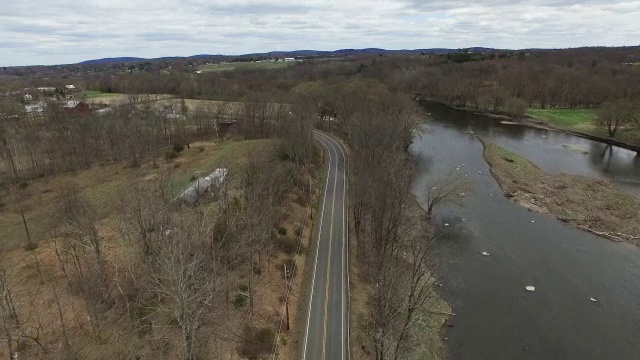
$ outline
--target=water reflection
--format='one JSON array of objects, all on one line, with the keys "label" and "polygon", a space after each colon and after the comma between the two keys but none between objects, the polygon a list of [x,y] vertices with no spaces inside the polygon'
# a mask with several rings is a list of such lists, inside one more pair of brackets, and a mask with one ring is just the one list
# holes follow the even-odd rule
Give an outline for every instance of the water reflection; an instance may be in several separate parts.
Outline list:
[{"label": "water reflection", "polygon": [[640,155],[636,152],[627,149],[558,132],[512,124],[505,120],[465,111],[454,109],[438,103],[423,101],[422,105],[431,113],[436,122],[443,126],[450,127],[459,133],[468,134],[475,134],[486,137],[507,150],[515,152],[529,159],[545,171],[552,173],[558,173],[562,172],[587,176],[611,181],[622,189],[640,198]]}]

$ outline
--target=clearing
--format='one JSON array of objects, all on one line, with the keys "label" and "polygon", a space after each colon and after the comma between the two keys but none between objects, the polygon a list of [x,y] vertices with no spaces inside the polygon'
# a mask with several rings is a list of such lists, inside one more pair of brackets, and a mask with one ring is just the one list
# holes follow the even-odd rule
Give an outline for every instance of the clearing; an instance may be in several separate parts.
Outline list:
[{"label": "clearing", "polygon": [[260,62],[239,62],[227,63],[211,64],[203,65],[198,67],[198,71],[201,71],[202,73],[211,72],[215,72],[235,70],[244,69],[276,69],[285,68],[296,64],[296,62],[290,61],[291,62],[279,61],[275,62],[271,61],[264,61]]},{"label": "clearing", "polygon": [[593,136],[603,139],[611,139],[634,146],[640,146],[640,132],[637,127],[631,126],[621,127],[613,138],[609,137],[605,126],[599,124],[598,117],[595,111],[591,109],[529,109],[526,113],[528,116],[532,117],[553,128],[575,132]]},{"label": "clearing", "polygon": [[[150,191],[163,178],[168,195],[173,197],[195,176],[201,176],[218,167],[230,168],[229,186],[235,191],[239,168],[254,154],[274,151],[275,140],[194,142],[173,161],[158,160],[158,166],[148,163],[134,169],[117,164],[35,180],[23,189],[4,189],[0,196],[0,224],[4,236],[0,244],[3,268],[10,272],[11,291],[25,334],[36,337],[43,347],[38,346],[26,338],[18,340],[20,357],[32,359],[63,358],[62,331],[66,331],[75,355],[84,359],[141,358],[154,357],[159,359],[178,358],[180,333],[177,326],[162,327],[165,318],[150,313],[151,309],[140,309],[153,321],[154,327],[146,329],[128,317],[123,309],[110,309],[104,314],[102,328],[103,338],[95,338],[90,330],[82,298],[78,292],[70,290],[54,249],[58,246],[51,240],[59,196],[72,183],[99,212],[101,217],[98,227],[106,261],[118,287],[127,285],[117,275],[131,270],[129,262],[133,255],[130,243],[119,236],[119,213],[122,199],[131,191],[131,184],[143,182]],[[204,345],[203,351],[237,358],[237,352],[247,351],[245,341],[237,340],[249,325],[259,330],[261,351],[269,352],[282,315],[284,283],[282,276],[282,263],[296,264],[298,271],[304,270],[311,231],[312,208],[319,197],[318,181],[310,179],[308,195],[289,193],[281,206],[273,210],[278,212],[278,231],[281,235],[273,250],[259,260],[254,292],[259,294],[252,313],[248,305],[238,303],[239,293],[246,292],[248,281],[242,267],[230,270],[229,275],[232,286],[226,303],[217,304],[225,315],[214,324],[221,334],[214,334],[212,343]],[[283,333],[278,337],[279,349],[277,359],[289,358],[295,343],[297,328],[288,333],[283,326]],[[289,296],[291,319],[297,318],[299,294],[304,276],[294,275]],[[23,209],[31,237],[40,245],[32,252],[25,250],[26,234],[20,213]],[[302,241],[300,254],[290,247],[284,248],[283,238]],[[65,318],[66,328],[61,330],[59,317]],[[312,165],[309,175],[321,171]],[[56,296],[62,305],[59,314],[56,305]],[[6,348],[1,347],[0,357],[6,357]],[[44,347],[50,351],[43,355]]]},{"label": "clearing", "polygon": [[595,112],[589,109],[528,109],[527,115],[548,121],[550,124],[574,129],[577,131],[594,130],[596,127],[598,118]]}]

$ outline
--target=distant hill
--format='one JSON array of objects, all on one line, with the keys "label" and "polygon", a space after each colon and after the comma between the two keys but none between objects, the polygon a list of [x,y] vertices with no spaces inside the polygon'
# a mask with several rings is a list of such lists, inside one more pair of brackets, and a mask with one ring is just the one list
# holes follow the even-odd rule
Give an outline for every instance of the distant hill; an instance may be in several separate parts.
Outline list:
[{"label": "distant hill", "polygon": [[137,62],[142,61],[149,60],[144,58],[130,57],[115,57],[113,58],[106,58],[90,60],[84,61],[77,64],[84,65],[93,65],[113,63]]},{"label": "distant hill", "polygon": [[[311,50],[275,51],[260,53],[254,53],[238,55],[218,55],[202,54],[185,57],[177,56],[171,56],[155,58],[121,57],[99,59],[83,61],[77,64],[84,65],[89,65],[149,61],[183,59],[192,59],[218,57],[257,57],[261,56],[270,57],[302,57],[325,56],[348,56],[378,54],[418,54],[422,53],[441,54],[445,54],[458,51],[461,49],[438,48],[390,50],[378,48],[366,48],[362,49],[341,49],[333,51]],[[467,50],[477,52],[513,51],[511,50],[503,50],[488,48],[474,47]]]}]

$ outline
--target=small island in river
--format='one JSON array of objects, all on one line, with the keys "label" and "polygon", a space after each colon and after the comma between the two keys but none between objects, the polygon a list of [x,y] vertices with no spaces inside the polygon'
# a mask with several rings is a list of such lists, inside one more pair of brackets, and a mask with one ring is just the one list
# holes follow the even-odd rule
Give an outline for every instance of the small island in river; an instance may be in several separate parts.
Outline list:
[{"label": "small island in river", "polygon": [[564,222],[570,223],[581,229],[615,241],[625,241],[640,246],[640,201],[606,181],[575,175],[546,173],[524,157],[508,151],[484,139],[480,139],[483,145],[483,155],[494,177],[507,197],[530,210],[551,215]]}]

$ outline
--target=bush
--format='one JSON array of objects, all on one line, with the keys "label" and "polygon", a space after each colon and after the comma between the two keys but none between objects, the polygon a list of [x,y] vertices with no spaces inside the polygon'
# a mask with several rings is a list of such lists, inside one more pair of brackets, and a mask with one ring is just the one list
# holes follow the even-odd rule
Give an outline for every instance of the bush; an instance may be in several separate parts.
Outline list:
[{"label": "bush", "polygon": [[284,253],[289,255],[294,254],[297,250],[297,241],[294,239],[290,237],[282,236],[284,237],[279,237],[277,240],[277,248]]},{"label": "bush", "polygon": [[257,359],[269,353],[271,350],[276,337],[275,331],[270,328],[259,328],[246,327],[243,335],[244,341],[241,350],[241,356],[251,359]]},{"label": "bush", "polygon": [[176,158],[180,155],[179,154],[173,147],[169,147],[165,149],[165,159],[167,160],[171,160]]},{"label": "bush", "polygon": [[174,143],[172,146],[173,150],[177,153],[179,154],[180,153],[184,150],[185,146],[182,144],[178,143]]},{"label": "bush", "polygon": [[239,286],[239,290],[244,292],[248,291],[249,288],[247,284],[240,284]]},{"label": "bush", "polygon": [[21,182],[18,187],[20,188],[18,189],[26,189],[29,185],[29,183],[27,182]]},{"label": "bush", "polygon": [[288,235],[287,234],[287,229],[283,227],[279,227],[278,230],[278,234],[284,236]]},{"label": "bush", "polygon": [[26,250],[29,251],[33,251],[38,248],[38,243],[34,242],[28,242],[25,247]]},{"label": "bush", "polygon": [[523,117],[528,107],[527,103],[523,100],[518,98],[511,98],[506,101],[505,109],[508,114],[518,119]]},{"label": "bush", "polygon": [[237,294],[233,302],[235,308],[241,308],[245,306],[246,306],[247,300],[248,300],[247,297],[241,294]]}]

